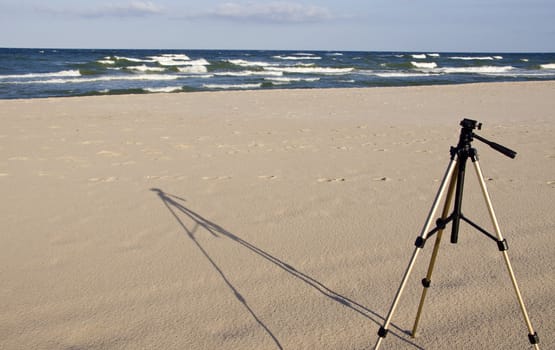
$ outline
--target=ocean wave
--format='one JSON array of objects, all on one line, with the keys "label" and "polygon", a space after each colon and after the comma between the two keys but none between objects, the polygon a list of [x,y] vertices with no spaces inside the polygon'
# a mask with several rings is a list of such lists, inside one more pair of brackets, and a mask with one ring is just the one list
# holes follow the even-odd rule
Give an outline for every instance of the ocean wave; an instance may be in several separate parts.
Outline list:
[{"label": "ocean wave", "polygon": [[348,74],[354,71],[354,68],[350,67],[346,68],[319,67],[318,67],[265,67],[266,70],[276,71],[280,71],[286,73],[316,74],[333,75]]},{"label": "ocean wave", "polygon": [[190,60],[190,57],[184,54],[163,54],[159,56],[150,56],[153,57],[160,57],[173,59],[180,60]]},{"label": "ocean wave", "polygon": [[109,58],[111,57],[108,57],[106,58],[101,60],[97,60],[96,62],[103,65],[115,65],[116,61]]},{"label": "ocean wave", "polygon": [[226,60],[226,62],[236,65],[244,67],[264,67],[273,66],[276,64],[267,63],[269,62],[257,61],[248,61],[240,59],[228,59],[230,60]]},{"label": "ocean wave", "polygon": [[129,66],[124,69],[128,70],[142,72],[162,72],[166,70],[166,68],[159,67],[155,67],[147,66],[143,64],[144,65],[138,66]]},{"label": "ocean wave", "polygon": [[176,80],[181,78],[181,76],[175,75],[146,74],[126,75],[103,76],[92,78],[82,78],[60,79],[35,80],[29,81],[22,81],[10,82],[16,84],[50,84],[85,83],[109,81],[138,81],[142,80],[153,81],[157,81]]},{"label": "ocean wave", "polygon": [[423,72],[419,73],[399,72],[376,72],[368,75],[373,75],[384,78],[403,78],[418,77],[422,77],[434,75],[431,73],[425,73]]},{"label": "ocean wave", "polygon": [[450,67],[438,68],[436,71],[443,73],[464,73],[485,74],[507,73],[515,68],[511,66],[480,66],[478,67]]},{"label": "ocean wave", "polygon": [[434,62],[416,62],[412,61],[411,64],[413,66],[417,68],[424,69],[432,69],[437,67],[437,64]]},{"label": "ocean wave", "polygon": [[169,57],[153,57],[153,61],[158,63],[159,65],[164,66],[174,66],[195,65],[209,65],[209,62],[203,59],[196,60],[194,61],[188,60],[176,59]]},{"label": "ocean wave", "polygon": [[136,63],[156,63],[162,66],[173,66],[196,65],[208,65],[210,64],[207,60],[203,59],[191,60],[187,55],[181,54],[161,54],[163,55],[152,56],[148,56],[145,58],[138,58],[122,56],[105,57],[103,60],[98,60],[97,62],[110,65],[120,63],[117,61],[124,61]]},{"label": "ocean wave", "polygon": [[178,72],[182,73],[199,74],[207,73],[208,71],[207,67],[203,65],[191,65],[193,66],[177,67]]},{"label": "ocean wave", "polygon": [[311,55],[309,56],[305,55],[293,56],[284,56],[279,55],[275,56],[271,56],[276,59],[287,60],[321,60],[322,58],[323,57]]},{"label": "ocean wave", "polygon": [[62,77],[77,77],[81,76],[80,70],[63,70],[63,71],[44,73],[32,73],[12,75],[0,75],[0,79],[20,79],[39,78]]},{"label": "ocean wave", "polygon": [[238,71],[232,72],[234,71],[224,72],[217,72],[213,75],[220,76],[244,77],[249,76],[282,76],[284,72],[276,71],[252,71],[246,70],[248,71]]},{"label": "ocean wave", "polygon": [[289,77],[268,77],[264,79],[272,82],[282,83],[301,82],[315,82],[320,80],[320,78],[309,78]]},{"label": "ocean wave", "polygon": [[540,67],[542,69],[555,69],[555,63],[551,63],[547,64],[541,64]]},{"label": "ocean wave", "polygon": [[212,89],[251,89],[260,88],[262,85],[262,83],[257,83],[253,84],[202,84],[203,88]]},{"label": "ocean wave", "polygon": [[463,60],[467,61],[474,60],[500,60],[504,58],[501,56],[451,56],[453,57],[449,57],[449,59],[458,60]]},{"label": "ocean wave", "polygon": [[438,53],[428,53],[427,56],[432,57],[440,57],[440,54]]},{"label": "ocean wave", "polygon": [[149,60],[136,58],[121,56],[114,56],[113,58],[117,61],[125,61],[137,63],[150,63],[154,62],[153,60]]},{"label": "ocean wave", "polygon": [[169,93],[174,92],[183,91],[183,88],[180,86],[168,86],[168,87],[148,88],[143,88],[144,91],[154,93]]},{"label": "ocean wave", "polygon": [[412,54],[412,56],[411,54],[412,58],[417,59],[425,59],[427,58],[426,54]]}]

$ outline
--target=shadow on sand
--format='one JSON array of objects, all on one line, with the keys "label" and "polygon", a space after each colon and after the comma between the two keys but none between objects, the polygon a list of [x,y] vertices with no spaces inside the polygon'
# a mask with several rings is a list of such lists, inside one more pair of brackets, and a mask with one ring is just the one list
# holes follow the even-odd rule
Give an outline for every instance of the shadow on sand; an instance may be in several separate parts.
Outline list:
[{"label": "shadow on sand", "polygon": [[[152,188],[151,191],[155,192],[188,236],[203,254],[233,293],[236,298],[245,308],[273,341],[279,350],[283,348],[279,341],[271,331],[262,321],[251,308],[246,300],[229,280],[222,270],[215,262],[201,244],[195,239],[195,234],[200,228],[204,229],[214,236],[219,237],[223,236],[239,244],[274,264],[293,276],[299,279],[325,296],[356,312],[380,326],[384,318],[380,315],[355,301],[333,291],[320,282],[309,276],[299,271],[290,265],[235,235],[184,206],[185,199],[179,197],[165,192],[160,189]],[[180,217],[179,213],[183,214],[194,222],[194,227],[188,227]],[[393,335],[418,349],[424,349],[393,332],[389,332]],[[397,329],[398,333],[406,333],[408,332],[392,324],[393,328]]]}]

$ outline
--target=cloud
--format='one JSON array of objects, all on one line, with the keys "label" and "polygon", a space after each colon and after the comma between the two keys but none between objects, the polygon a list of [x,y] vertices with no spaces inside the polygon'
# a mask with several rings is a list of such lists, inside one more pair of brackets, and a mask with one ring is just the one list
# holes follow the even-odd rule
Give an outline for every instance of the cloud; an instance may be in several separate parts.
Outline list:
[{"label": "cloud", "polygon": [[37,8],[37,11],[56,15],[89,18],[114,17],[128,18],[131,17],[144,17],[152,15],[162,14],[164,12],[163,8],[150,1],[132,1],[132,2],[116,4],[116,3],[84,9],[76,8],[63,8],[41,7]]},{"label": "cloud", "polygon": [[160,14],[163,12],[162,8],[149,1],[146,2],[142,1],[135,1],[130,3],[124,4],[112,4],[101,7],[88,13],[84,13],[83,16],[96,17],[141,17],[151,15]]},{"label": "cloud", "polygon": [[213,9],[203,13],[188,16],[188,18],[211,18],[235,21],[267,22],[274,23],[294,23],[317,22],[326,21],[334,19],[333,13],[328,9],[324,7],[313,5],[306,5],[298,3],[277,1],[279,2],[272,2],[261,3],[251,2],[229,2],[221,3]]}]

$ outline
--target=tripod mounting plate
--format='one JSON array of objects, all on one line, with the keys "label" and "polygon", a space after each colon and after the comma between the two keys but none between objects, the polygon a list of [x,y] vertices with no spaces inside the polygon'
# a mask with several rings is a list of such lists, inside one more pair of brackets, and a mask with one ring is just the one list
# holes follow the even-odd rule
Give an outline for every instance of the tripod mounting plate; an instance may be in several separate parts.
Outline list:
[{"label": "tripod mounting plate", "polygon": [[480,123],[475,120],[473,120],[465,118],[460,123],[460,125],[464,128],[472,130],[476,129],[481,130],[482,124],[483,123]]}]

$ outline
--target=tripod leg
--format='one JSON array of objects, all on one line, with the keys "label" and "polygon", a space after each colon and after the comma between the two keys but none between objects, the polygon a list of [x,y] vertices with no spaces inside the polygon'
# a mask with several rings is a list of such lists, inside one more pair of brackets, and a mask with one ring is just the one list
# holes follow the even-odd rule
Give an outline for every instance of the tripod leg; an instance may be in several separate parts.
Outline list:
[{"label": "tripod leg", "polygon": [[[412,338],[416,337],[416,333],[423,307],[427,292],[430,285],[431,280],[433,271],[437,256],[444,228],[443,228],[438,231],[434,245],[432,254],[427,273],[426,278],[422,280],[423,289],[417,313],[411,334]],[[452,175],[445,201],[441,217],[441,220],[445,220],[448,216],[453,194],[457,180],[457,177],[453,176]]]},{"label": "tripod leg", "polygon": [[416,246],[408,266],[405,272],[401,283],[384,323],[378,332],[379,337],[375,345],[374,350],[379,349],[381,343],[387,334],[390,323],[402,293],[405,287],[418,255],[422,249],[430,229],[431,223],[448,183],[452,176],[457,163],[457,162],[453,157],[449,164],[431,209],[422,231],[416,242]]},{"label": "tripod leg", "polygon": [[514,273],[507,251],[508,248],[506,244],[506,240],[503,239],[496,216],[494,212],[490,197],[488,193],[481,169],[477,159],[472,161],[473,162],[483,195],[487,205],[490,217],[491,218],[498,241],[499,248],[503,255],[517,298],[529,332],[528,336],[531,344],[533,344],[535,349],[539,350],[539,339],[537,334],[533,328],[530,320],[520,291]]}]

